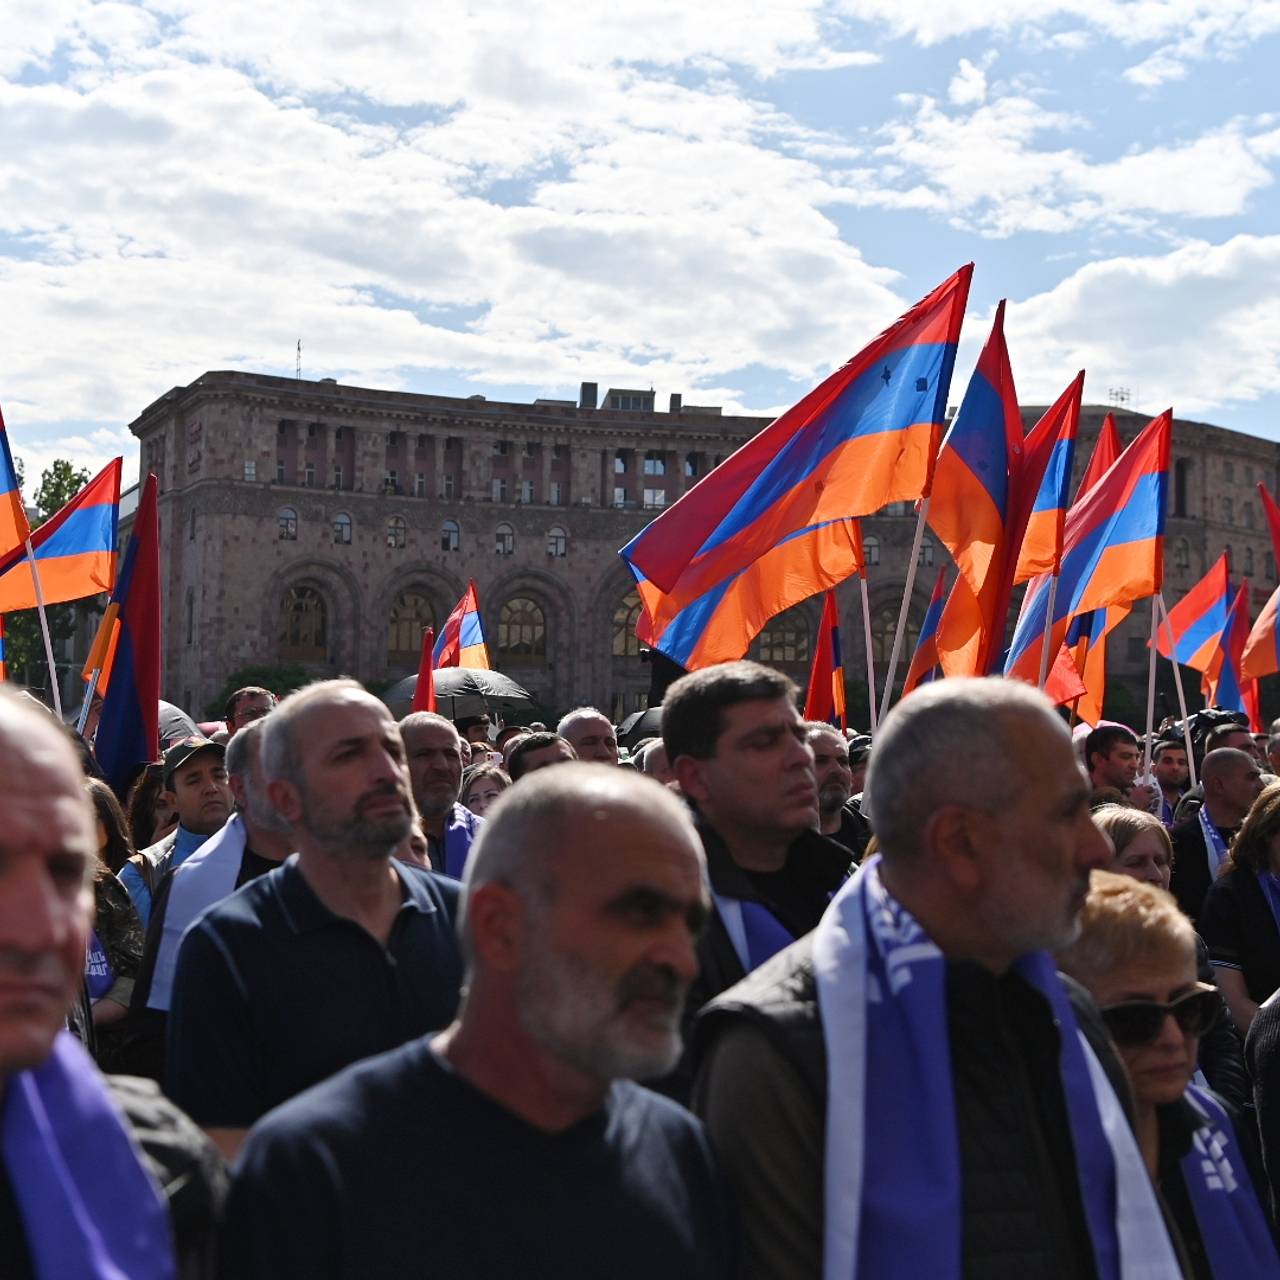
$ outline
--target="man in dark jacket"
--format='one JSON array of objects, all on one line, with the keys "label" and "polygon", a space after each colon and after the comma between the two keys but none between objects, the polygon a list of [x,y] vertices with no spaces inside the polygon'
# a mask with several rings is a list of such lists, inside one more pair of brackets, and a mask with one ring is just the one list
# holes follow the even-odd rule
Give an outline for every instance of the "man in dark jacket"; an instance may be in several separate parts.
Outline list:
[{"label": "man in dark jacket", "polygon": [[135,1280],[181,1273],[186,1280],[209,1274],[213,1230],[226,1176],[216,1154],[193,1124],[147,1082],[104,1078],[63,1025],[82,988],[96,854],[93,817],[76,757],[52,721],[7,693],[0,693],[0,810],[6,819],[0,829],[0,1099],[0,1275],[9,1280],[44,1277],[128,1276]]},{"label": "man in dark jacket", "polygon": [[[796,686],[784,675],[752,662],[736,662],[695,671],[672,684],[663,703],[663,740],[682,794],[694,805],[706,855],[713,906],[712,919],[699,944],[700,974],[691,988],[686,1013],[690,1023],[698,1008],[813,927],[849,871],[853,857],[847,848],[820,834],[817,787],[806,725],[796,710]],[[680,1099],[687,1094],[687,1080],[680,1073],[663,1087]]]},{"label": "man in dark jacket", "polygon": [[[899,705],[881,727],[866,787],[882,855],[863,864],[814,932],[708,1006],[696,1029],[694,1100],[739,1198],[746,1277],[814,1277],[827,1274],[929,1276],[934,1280],[1009,1276],[1083,1278],[1106,1274],[1096,1260],[1110,1251],[1132,1265],[1135,1231],[1154,1274],[1178,1276],[1178,1265],[1120,1103],[1124,1076],[1088,997],[1056,975],[1046,951],[1072,941],[1092,868],[1105,866],[1111,853],[1088,817],[1089,788],[1064,729],[1046,698],[1016,682],[955,679],[927,686]],[[1118,1210],[1098,1187],[1116,1187]]]}]

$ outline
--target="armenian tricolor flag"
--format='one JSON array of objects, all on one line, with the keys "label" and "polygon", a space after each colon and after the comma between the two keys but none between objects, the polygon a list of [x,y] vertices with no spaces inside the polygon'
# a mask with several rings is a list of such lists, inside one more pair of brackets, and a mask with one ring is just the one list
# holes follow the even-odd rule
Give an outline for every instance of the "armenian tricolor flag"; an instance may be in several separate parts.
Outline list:
[{"label": "armenian tricolor flag", "polygon": [[939,661],[937,645],[937,631],[939,619],[943,611],[945,596],[945,567],[939,570],[935,586],[918,635],[916,647],[904,684],[902,692],[903,698],[920,684],[929,682],[936,678]]},{"label": "armenian tricolor flag", "polygon": [[21,497],[20,485],[12,455],[2,413],[0,413],[0,554],[8,552],[24,544],[30,533],[30,529]]},{"label": "armenian tricolor flag", "polygon": [[959,409],[948,430],[938,457],[928,517],[929,526],[954,559],[959,573],[937,624],[936,641],[939,662],[948,676],[985,674],[988,653],[997,632],[1003,642],[1003,615],[997,620],[1007,546],[1007,524],[1013,479],[1021,459],[1023,443],[1022,424],[1003,331],[1004,300],[1000,300],[992,326]]},{"label": "armenian tricolor flag", "polygon": [[[1151,421],[1100,480],[1068,513],[1064,531],[1064,548],[1054,606],[1049,652],[1056,654],[1065,640],[1070,620],[1082,612],[1127,603],[1159,592],[1163,574],[1163,541],[1172,420],[1172,409]],[[1043,574],[1028,586],[1004,672],[1037,683],[1045,629],[1050,577]]]},{"label": "armenian tricolor flag", "polygon": [[[1164,656],[1201,672],[1207,672],[1217,659],[1223,636],[1231,617],[1232,599],[1230,590],[1228,556],[1224,553],[1204,577],[1183,596],[1168,612],[1168,626],[1161,626],[1157,634],[1157,650]],[[1173,635],[1173,646],[1171,650],[1168,633],[1171,628]]]},{"label": "armenian tricolor flag", "polygon": [[448,617],[435,644],[432,657],[434,668],[451,667],[463,667],[489,669],[491,665],[489,660],[475,581],[471,580],[465,593]]},{"label": "armenian tricolor flag", "polygon": [[111,655],[109,687],[105,693],[93,751],[106,778],[118,796],[123,797],[139,766],[159,758],[159,707],[161,676],[161,606],[157,480],[153,473],[146,478],[118,580],[94,646]]},{"label": "armenian tricolor flag", "polygon": [[1257,680],[1242,677],[1242,659],[1250,630],[1248,606],[1248,578],[1242,581],[1233,599],[1219,648],[1212,666],[1206,673],[1203,680],[1208,705],[1247,713],[1251,728],[1255,732],[1261,732],[1261,718]]},{"label": "armenian tricolor flag", "polygon": [[[772,556],[795,578],[796,599],[804,599],[840,579],[799,581],[822,554],[811,547],[790,547],[792,540],[814,537],[835,523],[876,511],[889,502],[916,499],[929,492],[971,272],[969,264],[943,283],[837,372],[721,464],[638,534],[620,552],[636,579],[646,608],[648,641],[687,667],[676,650],[691,654],[707,648],[691,628],[714,619],[720,600],[710,593],[725,590],[761,559]],[[687,618],[678,639],[668,635],[672,619],[694,605],[699,612]],[[744,599],[743,612],[761,611]]]},{"label": "armenian tricolor flag", "polygon": [[830,723],[843,731],[847,726],[845,690],[836,598],[834,590],[829,590],[826,594],[804,710],[804,719]]},{"label": "armenian tricolor flag", "polygon": [[5,639],[6,640],[4,617],[0,614],[0,683],[9,680],[6,649]]},{"label": "armenian tricolor flag", "polygon": [[[112,590],[115,582],[117,527],[122,459],[116,458],[74,498],[29,536],[37,564],[44,603],[49,606]],[[38,603],[26,546],[24,541],[0,556],[0,612],[36,608]]]}]

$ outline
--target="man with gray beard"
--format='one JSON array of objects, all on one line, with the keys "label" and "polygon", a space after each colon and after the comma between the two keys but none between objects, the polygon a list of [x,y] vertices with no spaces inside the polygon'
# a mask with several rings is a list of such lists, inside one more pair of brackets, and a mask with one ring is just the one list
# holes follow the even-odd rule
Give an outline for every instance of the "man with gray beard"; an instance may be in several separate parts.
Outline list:
[{"label": "man with gray beard", "polygon": [[453,928],[458,887],[440,875],[392,859],[410,829],[414,814],[403,741],[387,708],[352,680],[316,682],[286,698],[264,723],[261,758],[268,799],[292,830],[297,857],[250,883],[203,915],[184,936],[178,955],[169,1017],[166,1088],[229,1154],[237,1150],[245,1131],[262,1113],[360,1059],[448,1024],[457,1006],[462,967]]},{"label": "man with gray beard", "polygon": [[655,782],[608,765],[571,763],[532,775],[502,795],[491,810],[465,873],[460,928],[467,964],[466,995],[457,1019],[446,1031],[360,1064],[282,1107],[256,1128],[237,1167],[220,1260],[223,1276],[245,1280],[298,1276],[372,1280],[424,1273],[443,1278],[608,1276],[612,1280],[716,1280],[734,1273],[728,1214],[704,1134],[691,1115],[631,1080],[664,1074],[679,1056],[682,999],[696,970],[695,939],[710,909],[700,842],[683,804]]}]

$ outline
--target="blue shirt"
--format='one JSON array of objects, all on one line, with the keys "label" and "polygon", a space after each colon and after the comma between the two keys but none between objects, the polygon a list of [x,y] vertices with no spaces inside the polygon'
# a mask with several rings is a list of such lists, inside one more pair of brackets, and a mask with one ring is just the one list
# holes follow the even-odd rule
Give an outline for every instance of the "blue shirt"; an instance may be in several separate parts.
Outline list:
[{"label": "blue shirt", "polygon": [[[148,928],[152,903],[152,895],[136,864],[127,861],[117,876],[128,892],[141,921],[144,934]],[[176,830],[176,839],[171,853],[163,864],[159,878],[181,865],[209,839],[211,835],[192,833],[180,825]],[[153,845],[142,853],[149,852]]]},{"label": "blue shirt", "polygon": [[283,865],[251,882],[201,916],[186,933],[179,949],[167,1028],[166,1094],[203,1127],[246,1127],[267,1111],[354,1062],[448,1025],[456,1011],[463,970],[453,926],[460,886],[435,873],[392,861],[402,884],[403,901],[385,947],[357,922],[335,914],[314,894],[293,856]]}]

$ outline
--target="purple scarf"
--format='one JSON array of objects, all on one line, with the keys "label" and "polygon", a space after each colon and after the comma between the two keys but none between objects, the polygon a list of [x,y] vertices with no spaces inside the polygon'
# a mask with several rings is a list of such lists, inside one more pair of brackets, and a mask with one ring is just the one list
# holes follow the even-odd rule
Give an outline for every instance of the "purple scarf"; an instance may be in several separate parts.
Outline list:
[{"label": "purple scarf", "polygon": [[1246,1164],[1239,1153],[1239,1145],[1230,1117],[1211,1095],[1191,1084],[1186,1094],[1205,1117],[1205,1123],[1195,1131],[1192,1146],[1180,1166],[1213,1275],[1228,1280],[1259,1280],[1280,1275],[1280,1261]]},{"label": "purple scarf", "polygon": [[98,1070],[76,1040],[65,1031],[58,1034],[50,1056],[41,1066],[10,1077],[0,1109],[0,1152],[13,1189],[36,1275],[45,1280],[173,1280],[176,1269],[167,1209],[108,1094]]}]

